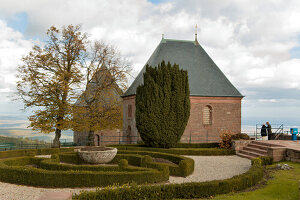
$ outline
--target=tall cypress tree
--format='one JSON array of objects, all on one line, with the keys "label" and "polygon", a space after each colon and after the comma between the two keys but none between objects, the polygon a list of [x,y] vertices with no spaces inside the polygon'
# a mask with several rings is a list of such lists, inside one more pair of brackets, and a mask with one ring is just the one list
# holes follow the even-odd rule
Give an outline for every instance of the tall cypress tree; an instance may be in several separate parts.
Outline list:
[{"label": "tall cypress tree", "polygon": [[188,75],[187,71],[179,69],[179,66],[175,64],[172,66],[168,61],[167,65],[164,61],[156,67],[146,66],[146,71],[144,74],[144,84],[138,87],[136,93],[136,125],[142,139],[147,146],[156,147],[169,148],[175,145],[180,139],[184,131],[188,121],[190,113],[190,108]]}]

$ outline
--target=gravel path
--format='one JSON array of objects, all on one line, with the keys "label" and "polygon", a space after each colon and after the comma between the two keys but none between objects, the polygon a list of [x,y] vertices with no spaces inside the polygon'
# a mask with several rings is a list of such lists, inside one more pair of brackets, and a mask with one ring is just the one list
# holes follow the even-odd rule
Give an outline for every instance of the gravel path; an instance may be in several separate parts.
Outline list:
[{"label": "gravel path", "polygon": [[[185,156],[191,158],[195,160],[195,169],[193,174],[185,178],[181,177],[170,177],[169,182],[172,183],[194,182],[211,181],[209,180],[225,179],[245,172],[249,169],[251,165],[251,161],[247,159],[236,156]],[[0,200],[37,200],[43,193],[48,192],[52,192],[56,191],[58,192],[65,191],[73,193],[78,193],[82,190],[95,190],[95,188],[58,188],[54,189],[48,188],[42,188],[18,185],[0,182]]]},{"label": "gravel path", "polygon": [[184,156],[194,159],[195,165],[194,173],[189,176],[185,178],[181,177],[176,177],[170,176],[169,181],[171,183],[175,183],[196,182],[200,182],[216,180],[220,180],[230,178],[236,175],[238,175],[248,171],[251,166],[251,161],[248,159],[239,157],[235,155],[233,156]]}]

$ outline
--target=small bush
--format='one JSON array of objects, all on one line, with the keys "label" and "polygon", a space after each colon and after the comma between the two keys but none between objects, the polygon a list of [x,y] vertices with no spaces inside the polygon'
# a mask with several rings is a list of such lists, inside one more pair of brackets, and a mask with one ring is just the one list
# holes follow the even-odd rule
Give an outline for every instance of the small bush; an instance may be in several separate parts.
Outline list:
[{"label": "small bush", "polygon": [[142,158],[141,163],[141,167],[146,167],[147,165],[147,163],[149,163],[153,162],[153,160],[150,156],[146,155]]},{"label": "small bush", "polygon": [[120,169],[124,169],[128,167],[128,161],[125,159],[121,159],[119,162],[119,167]]},{"label": "small bush", "polygon": [[247,134],[243,133],[240,133],[232,135],[231,139],[234,140],[250,140],[250,138]]},{"label": "small bush", "polygon": [[258,158],[261,160],[261,164],[264,165],[271,165],[273,162],[273,157],[267,156],[262,156]]},{"label": "small bush", "polygon": [[115,163],[113,164],[120,163],[118,162],[122,159],[126,159],[130,165],[137,166],[141,166],[141,161],[143,157],[142,155],[134,154],[120,154],[118,151],[118,153],[112,161],[111,163]]},{"label": "small bush", "polygon": [[229,149],[230,149],[232,144],[231,145],[232,137],[233,133],[232,132],[228,130],[225,130],[221,132],[220,136],[221,140],[219,146],[220,144],[220,148]]},{"label": "small bush", "polygon": [[255,158],[251,160],[251,164],[252,166],[255,165],[261,166],[262,164],[262,159],[261,161],[260,157],[256,157],[258,158]]}]

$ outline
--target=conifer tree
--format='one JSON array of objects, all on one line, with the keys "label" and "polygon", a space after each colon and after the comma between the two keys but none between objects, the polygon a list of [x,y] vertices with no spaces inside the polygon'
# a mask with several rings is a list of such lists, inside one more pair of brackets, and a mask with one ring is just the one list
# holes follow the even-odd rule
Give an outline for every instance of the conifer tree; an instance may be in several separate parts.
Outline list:
[{"label": "conifer tree", "polygon": [[188,121],[190,113],[190,108],[188,75],[187,71],[179,69],[178,64],[171,65],[170,63],[166,64],[163,60],[157,67],[146,66],[146,71],[144,74],[144,84],[139,86],[136,93],[136,125],[142,139],[147,146],[156,147],[169,148],[175,145],[180,139],[184,131]]}]

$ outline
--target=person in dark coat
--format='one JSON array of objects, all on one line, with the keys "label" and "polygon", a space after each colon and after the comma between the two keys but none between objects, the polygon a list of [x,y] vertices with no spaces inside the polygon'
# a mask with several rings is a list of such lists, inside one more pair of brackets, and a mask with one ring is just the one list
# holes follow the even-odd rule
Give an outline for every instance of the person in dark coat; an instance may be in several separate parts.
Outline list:
[{"label": "person in dark coat", "polygon": [[267,126],[267,128],[266,126],[267,130],[268,140],[269,140],[273,139],[273,135],[274,135],[272,132],[272,128],[270,124],[268,123],[270,122],[266,122]]},{"label": "person in dark coat", "polygon": [[261,132],[262,140],[266,140],[267,138],[267,128],[264,123],[261,128]]}]

